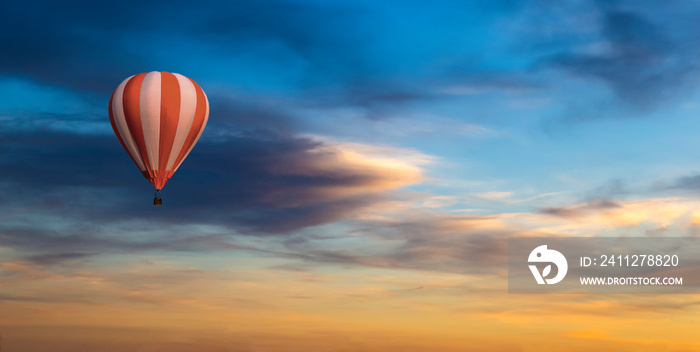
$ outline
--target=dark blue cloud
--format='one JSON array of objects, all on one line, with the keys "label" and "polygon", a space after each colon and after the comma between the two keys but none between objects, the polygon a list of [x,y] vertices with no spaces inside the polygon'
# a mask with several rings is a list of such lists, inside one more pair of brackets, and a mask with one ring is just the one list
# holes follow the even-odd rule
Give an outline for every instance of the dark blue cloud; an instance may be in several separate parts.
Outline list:
[{"label": "dark blue cloud", "polygon": [[170,223],[211,223],[245,228],[253,232],[281,233],[333,221],[355,208],[376,201],[376,194],[326,201],[318,190],[339,187],[369,185],[385,176],[370,171],[343,174],[333,170],[326,171],[318,170],[306,175],[280,172],[278,168],[324,161],[309,151],[321,144],[302,138],[269,134],[239,136],[226,142],[200,143],[164,191],[167,207],[165,211],[153,210],[149,203],[150,187],[112,136],[104,135],[95,136],[53,131],[0,134],[0,144],[5,152],[0,157],[0,183],[7,185],[14,191],[3,197],[5,204],[30,200],[41,209],[36,212],[50,212],[56,215],[92,221],[118,221],[141,218]]},{"label": "dark blue cloud", "polygon": [[[187,1],[122,1],[109,4],[77,0],[58,3],[48,1],[6,2],[0,5],[0,51],[11,54],[0,57],[0,74],[26,77],[41,82],[96,92],[106,97],[123,78],[136,73],[153,70],[180,72],[202,83],[212,83],[265,91],[283,91],[288,94],[301,95],[319,105],[334,106],[345,105],[384,110],[411,102],[435,98],[436,94],[431,88],[441,85],[440,81],[453,79],[451,68],[456,62],[467,72],[476,72],[484,68],[479,63],[480,45],[487,44],[487,38],[479,39],[481,29],[470,26],[471,21],[480,25],[488,24],[497,13],[511,13],[522,7],[522,2],[505,1],[468,4],[450,1],[449,6],[428,5],[420,2],[409,4],[379,4],[348,2],[240,1],[234,4],[226,1],[208,2],[207,6]],[[480,18],[477,10],[487,12]]]},{"label": "dark blue cloud", "polygon": [[[233,70],[243,76],[246,69],[222,66],[220,58],[243,56],[249,56],[248,62],[267,61],[283,66],[294,60],[308,61],[308,71],[326,74],[354,75],[362,71],[363,60],[350,52],[361,50],[362,38],[356,36],[357,28],[351,17],[360,10],[350,5],[328,5],[282,1],[245,1],[234,4],[224,1],[211,2],[206,5],[187,1],[121,1],[108,4],[97,2],[75,0],[59,3],[49,1],[3,2],[0,7],[0,51],[11,54],[0,57],[0,73],[25,76],[47,83],[106,93],[128,75],[151,70],[181,70],[185,74],[211,71],[213,60],[218,62],[215,68],[221,74]],[[306,76],[304,80],[315,81],[321,76]],[[200,44],[205,46],[189,51],[183,51]]]},{"label": "dark blue cloud", "polygon": [[[234,235],[284,235],[307,227],[328,223],[344,218],[357,209],[383,199],[381,192],[369,192],[352,196],[327,198],[323,196],[324,190],[347,187],[362,187],[391,176],[374,173],[370,170],[338,172],[331,163],[329,170],[316,170],[306,174],[284,173],[285,167],[328,161],[309,151],[324,144],[295,136],[272,127],[271,131],[258,130],[223,141],[199,144],[164,190],[165,206],[156,208],[151,205],[152,187],[141,175],[112,135],[89,135],[51,130],[0,132],[0,171],[0,207],[6,222],[0,226],[0,245],[27,253],[25,260],[42,265],[85,260],[99,254],[147,251],[215,251],[240,249],[232,241]],[[203,234],[191,231],[191,226],[214,225],[219,229],[217,234]],[[133,231],[149,234],[145,238],[135,239],[128,235]],[[134,224],[130,230],[118,229],[125,224]]]},{"label": "dark blue cloud", "polygon": [[[681,101],[689,97],[695,89],[694,81],[698,74],[698,66],[695,59],[697,51],[689,47],[681,35],[689,30],[682,21],[677,25],[672,18],[665,18],[662,14],[654,18],[634,10],[622,9],[614,3],[603,3],[600,7],[600,30],[599,37],[589,41],[588,49],[592,46],[598,46],[598,52],[586,52],[580,48],[586,46],[576,42],[572,49],[565,49],[545,60],[547,65],[564,70],[576,76],[597,79],[609,86],[615,92],[616,97],[623,106],[639,111],[643,111]],[[675,29],[675,37],[669,29]]]}]

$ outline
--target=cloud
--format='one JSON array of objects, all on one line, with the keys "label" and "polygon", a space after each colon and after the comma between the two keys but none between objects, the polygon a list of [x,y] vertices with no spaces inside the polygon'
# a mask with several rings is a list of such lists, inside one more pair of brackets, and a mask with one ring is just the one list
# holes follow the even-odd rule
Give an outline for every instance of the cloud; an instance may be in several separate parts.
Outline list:
[{"label": "cloud", "polygon": [[546,231],[550,233],[574,235],[593,234],[603,231],[609,235],[629,235],[630,231],[639,236],[666,236],[670,234],[695,236],[700,217],[700,205],[696,199],[689,197],[670,197],[666,198],[654,198],[623,200],[601,200],[563,207],[544,208],[540,214],[531,214],[529,222],[540,222],[540,231]]},{"label": "cloud", "polygon": [[[0,30],[6,34],[0,45],[0,51],[13,54],[0,57],[0,74],[96,93],[104,100],[118,83],[129,75],[154,69],[176,71],[190,76],[212,90],[258,92],[290,97],[308,107],[326,108],[350,107],[360,109],[364,116],[375,119],[386,118],[412,111],[414,107],[466,95],[495,92],[526,96],[512,101],[518,106],[536,107],[552,98],[538,94],[548,87],[559,87],[558,83],[539,78],[527,66],[513,69],[509,59],[495,67],[482,63],[493,56],[484,54],[480,43],[461,45],[463,36],[455,33],[470,33],[457,13],[485,11],[482,27],[488,32],[501,16],[515,16],[525,26],[539,28],[542,23],[531,23],[531,11],[547,12],[551,6],[526,6],[527,2],[501,1],[496,5],[484,2],[446,7],[424,5],[422,16],[414,17],[421,24],[420,35],[405,29],[401,20],[386,8],[357,3],[351,4],[302,3],[283,1],[243,1],[234,6],[220,0],[205,8],[189,2],[125,1],[109,5],[73,0],[61,6],[42,1],[32,1],[32,7],[3,2],[0,6]],[[517,48],[500,48],[492,55],[513,57],[513,49],[523,61],[534,61],[534,56],[545,56],[540,67],[559,68],[574,75],[600,80],[612,88],[623,103],[629,106],[645,109],[682,98],[696,75],[693,50],[684,45],[684,36],[673,33],[689,31],[685,21],[670,35],[668,28],[676,29],[673,17],[662,12],[650,16],[632,6],[598,4],[594,11],[596,35],[587,36],[579,33],[552,42],[546,51],[517,52]],[[579,16],[580,5],[569,4],[556,8],[558,17]],[[547,33],[563,28],[548,29],[518,41],[526,45],[548,37]],[[589,30],[580,24],[546,21],[551,26],[574,27],[583,33]],[[256,116],[254,104],[244,104],[237,112],[245,116]],[[227,104],[236,107],[240,100]]]},{"label": "cloud", "polygon": [[164,191],[167,211],[158,213],[148,207],[148,195],[152,192],[112,135],[77,134],[63,131],[40,130],[0,134],[0,143],[6,151],[0,158],[0,166],[5,170],[0,177],[2,200],[0,205],[10,213],[29,208],[35,216],[57,216],[82,221],[111,223],[138,219],[177,224],[207,224],[235,227],[239,232],[284,233],[349,217],[353,212],[387,197],[386,192],[422,182],[424,173],[419,164],[430,158],[418,152],[398,148],[320,140],[282,132],[248,131],[226,140],[201,141]]},{"label": "cloud", "polygon": [[282,138],[269,139],[252,136],[246,136],[221,143],[198,146],[197,154],[192,153],[191,172],[180,172],[181,185],[203,183],[207,188],[181,188],[174,183],[168,187],[179,193],[177,205],[173,205],[173,216],[190,216],[202,221],[216,223],[233,223],[272,233],[284,233],[345,218],[356,210],[382,199],[385,192],[421,182],[423,178],[421,169],[413,164],[412,157],[422,154],[408,152],[407,156],[372,155],[373,151],[383,155],[381,149],[366,144],[359,149],[354,145],[316,140],[306,137],[287,136]]},{"label": "cloud", "polygon": [[[409,199],[399,204],[379,203],[361,210],[356,216],[356,230],[341,237],[325,236],[318,239],[308,235],[284,243],[285,249],[277,252],[285,257],[298,259],[310,263],[336,264],[345,267],[360,266],[378,268],[430,271],[468,275],[474,277],[505,274],[507,259],[507,237],[512,236],[595,236],[599,235],[654,236],[652,232],[663,229],[678,236],[684,234],[693,235],[700,218],[700,205],[697,200],[690,198],[650,198],[635,200],[611,200],[605,199],[559,207],[544,208],[537,212],[503,213],[486,216],[460,215],[447,215],[435,209],[421,206],[423,199]],[[358,238],[358,245],[353,241],[347,238]]]},{"label": "cloud", "polygon": [[[361,30],[362,15],[367,10],[360,4],[303,3],[284,1],[240,1],[234,5],[225,1],[215,1],[204,7],[188,1],[123,1],[108,5],[81,0],[70,0],[58,6],[49,1],[33,1],[29,4],[0,3],[0,30],[5,34],[0,44],[0,51],[12,54],[0,56],[0,74],[23,77],[39,82],[107,95],[125,78],[136,73],[157,70],[180,72],[202,83],[225,84],[229,87],[244,86],[249,90],[285,86],[314,88],[311,94],[318,101],[340,97],[351,104],[371,105],[375,103],[400,101],[427,94],[414,92],[396,84],[391,85],[383,79],[371,84],[369,78],[381,75],[382,68],[374,68],[365,43],[373,39],[375,32]],[[329,86],[335,88],[333,97],[321,93],[330,91]]]},{"label": "cloud", "polygon": [[[596,50],[590,50],[591,46],[574,47],[549,57],[544,61],[551,67],[559,68],[579,77],[598,79],[608,85],[615,93],[618,100],[628,107],[637,110],[646,110],[680,100],[688,96],[692,88],[691,84],[698,71],[692,52],[668,33],[665,26],[661,26],[652,19],[638,12],[620,9],[615,5],[608,4],[599,6],[600,16],[600,41],[595,46]],[[673,22],[672,18],[662,18],[662,22]]]},{"label": "cloud", "polygon": [[601,199],[582,204],[572,206],[544,208],[540,211],[544,214],[568,218],[584,216],[596,211],[600,210],[613,209],[621,207],[621,205],[614,201],[605,199]]},{"label": "cloud", "polygon": [[144,20],[150,6],[146,4],[140,4],[142,11],[130,11],[137,2],[121,2],[109,8],[110,16],[95,16],[108,10],[101,5],[84,1],[73,1],[57,6],[51,2],[33,1],[31,5],[6,2],[0,5],[0,30],[6,34],[0,44],[0,51],[11,54],[0,57],[0,72],[6,75],[24,75],[41,82],[60,85],[107,94],[126,76],[142,71],[141,67],[147,60],[136,52],[128,49],[124,42],[129,42],[129,35],[115,33],[118,26],[133,26],[139,20]]},{"label": "cloud", "polygon": [[490,192],[476,193],[472,195],[478,198],[493,200],[508,198],[512,196],[513,194],[512,192],[492,191]]},{"label": "cloud", "polygon": [[[483,75],[473,60],[459,60],[475,55],[463,45],[437,44],[428,36],[443,37],[445,32],[454,33],[471,30],[457,13],[464,11],[449,10],[441,6],[425,5],[426,16],[421,17],[420,35],[405,30],[403,21],[394,12],[392,6],[372,6],[360,3],[305,3],[285,1],[240,1],[233,5],[225,1],[215,1],[204,7],[185,1],[123,1],[108,5],[80,0],[71,0],[61,6],[45,1],[32,1],[31,6],[12,3],[0,3],[0,31],[6,34],[0,44],[0,51],[12,54],[0,57],[0,74],[97,94],[104,100],[124,78],[140,72],[159,70],[179,72],[198,81],[205,89],[264,94],[289,97],[305,106],[324,108],[350,107],[360,109],[367,118],[378,119],[387,118],[412,109],[415,105],[433,102],[464,90],[461,86],[472,85],[493,89],[512,91],[533,88],[528,79],[513,78],[514,74],[494,69],[492,74]],[[492,4],[458,5],[490,10]],[[251,104],[245,104],[241,112],[245,115]],[[514,6],[510,1],[503,8]]]},{"label": "cloud", "polygon": [[[143,226],[137,231],[131,231],[131,236],[127,236],[105,233],[105,229],[98,224],[93,224],[89,230],[74,225],[70,235],[37,226],[28,228],[7,226],[0,227],[0,245],[30,254],[22,260],[37,265],[55,265],[78,260],[89,259],[93,256],[101,254],[138,252],[143,251],[169,251],[173,252],[196,251],[229,251],[240,249],[231,241],[230,236],[219,234],[193,234],[193,229],[180,226]],[[134,233],[146,233],[150,236],[144,239],[135,238]]]},{"label": "cloud", "polygon": [[241,92],[232,92],[227,89],[221,90],[214,89],[207,93],[211,104],[210,117],[216,117],[209,120],[205,138],[211,140],[227,140],[231,138],[253,134],[266,134],[265,138],[284,137],[294,133],[303,126],[302,118],[296,115],[289,107],[289,102],[272,99],[263,95],[246,94]]},{"label": "cloud", "polygon": [[689,175],[691,176],[686,176],[678,178],[669,188],[674,189],[693,190],[700,189],[700,175]]},{"label": "cloud", "polygon": [[[285,256],[302,260],[311,263],[331,263],[343,266],[362,266],[380,268],[431,271],[472,275],[476,276],[481,275],[502,274],[505,268],[507,236],[514,234],[507,229],[518,231],[516,226],[508,226],[500,216],[456,216],[438,215],[429,210],[425,212],[406,212],[391,220],[382,219],[378,216],[374,217],[359,216],[360,224],[358,232],[355,236],[361,236],[363,245],[357,247],[348,246],[346,242],[339,239],[337,248],[332,239],[317,240],[309,236],[285,243]],[[363,211],[371,212],[381,211],[382,206],[378,205]]]},{"label": "cloud", "polygon": [[[242,58],[253,68],[256,62],[270,62],[269,55],[276,55],[271,61],[285,61],[286,65],[308,60],[314,63],[313,67],[329,67],[339,69],[339,60],[350,64],[351,58],[344,54],[351,47],[337,34],[350,33],[343,29],[350,24],[340,20],[352,13],[352,8],[340,9],[319,4],[303,4],[275,1],[251,1],[239,2],[234,6],[224,1],[214,2],[205,7],[186,1],[122,1],[108,5],[80,0],[70,0],[58,6],[48,1],[32,1],[28,4],[4,3],[0,6],[0,30],[6,34],[0,44],[0,51],[11,54],[0,57],[0,73],[27,76],[37,81],[107,94],[113,90],[119,82],[129,75],[154,69],[172,70],[189,66],[193,73],[209,74],[213,53],[233,59]],[[196,52],[179,51],[185,47]],[[163,51],[169,53],[169,59],[162,56]],[[202,67],[192,67],[197,61]],[[169,40],[161,40],[165,34]]]},{"label": "cloud", "polygon": [[72,261],[85,259],[91,256],[91,253],[73,252],[61,252],[57,253],[53,253],[41,254],[28,257],[27,260],[33,263],[40,265],[53,265],[67,261]]}]

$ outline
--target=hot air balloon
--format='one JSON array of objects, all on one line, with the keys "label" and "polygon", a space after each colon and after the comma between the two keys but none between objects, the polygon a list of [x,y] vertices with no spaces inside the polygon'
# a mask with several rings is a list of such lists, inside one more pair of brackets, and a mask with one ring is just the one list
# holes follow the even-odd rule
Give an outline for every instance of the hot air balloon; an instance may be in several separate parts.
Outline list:
[{"label": "hot air balloon", "polygon": [[112,127],[118,140],[145,177],[152,183],[156,190],[154,205],[161,205],[160,191],[190,152],[200,137],[208,121],[209,105],[206,95],[199,85],[191,79],[176,73],[152,71],[128,77],[114,90],[109,102],[109,114]]}]

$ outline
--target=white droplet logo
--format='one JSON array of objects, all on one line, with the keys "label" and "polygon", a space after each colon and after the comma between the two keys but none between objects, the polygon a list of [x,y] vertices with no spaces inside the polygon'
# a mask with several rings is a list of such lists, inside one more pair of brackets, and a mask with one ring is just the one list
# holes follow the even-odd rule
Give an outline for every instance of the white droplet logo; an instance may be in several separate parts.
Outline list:
[{"label": "white droplet logo", "polygon": [[568,263],[565,257],[559,251],[548,249],[546,244],[533,249],[528,258],[528,263],[551,263],[557,266],[557,273],[555,277],[547,279],[546,278],[551,272],[552,266],[551,264],[545,267],[542,273],[539,272],[536,265],[528,265],[538,284],[555,284],[563,280],[568,270]]}]

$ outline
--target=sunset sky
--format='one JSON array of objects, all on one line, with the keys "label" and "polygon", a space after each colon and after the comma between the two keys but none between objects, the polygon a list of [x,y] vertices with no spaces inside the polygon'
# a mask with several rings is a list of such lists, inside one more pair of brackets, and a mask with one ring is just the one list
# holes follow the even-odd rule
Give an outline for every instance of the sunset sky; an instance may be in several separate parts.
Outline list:
[{"label": "sunset sky", "polygon": [[[465,351],[700,351],[700,295],[508,295],[506,239],[510,236],[695,236],[700,234],[700,3],[685,1],[533,1],[510,0],[456,1],[172,1],[1,1],[0,6],[0,345],[2,351],[284,352],[289,351],[400,352]],[[207,94],[211,108],[208,124],[198,144],[163,191],[163,207],[152,206],[153,189],[121,147],[110,126],[107,105],[112,92],[127,76],[155,70],[180,73],[195,80]]]}]

